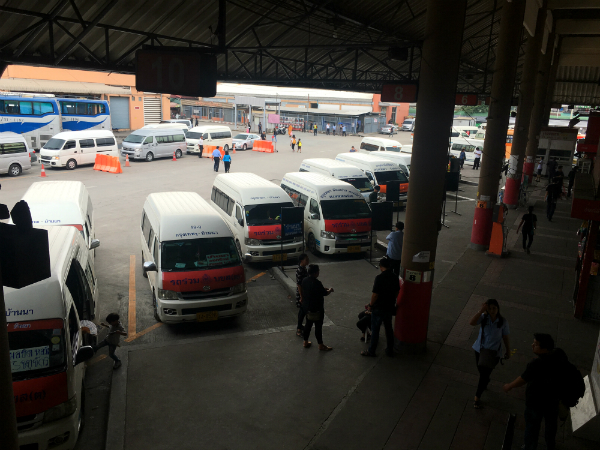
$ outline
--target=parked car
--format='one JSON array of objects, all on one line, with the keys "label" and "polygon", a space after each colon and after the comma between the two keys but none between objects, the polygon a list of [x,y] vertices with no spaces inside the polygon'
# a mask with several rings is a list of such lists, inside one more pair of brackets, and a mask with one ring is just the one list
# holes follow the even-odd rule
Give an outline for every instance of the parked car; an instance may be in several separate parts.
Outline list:
[{"label": "parked car", "polygon": [[405,119],[403,123],[402,124],[402,131],[414,131],[415,121],[415,119]]},{"label": "parked car", "polygon": [[382,126],[379,132],[381,134],[390,134],[396,131],[397,131],[397,129],[395,125],[391,124],[387,124]]},{"label": "parked car", "polygon": [[258,134],[246,133],[240,133],[232,138],[232,144],[233,148],[238,149],[246,150],[247,149],[252,149],[254,141],[261,140],[260,136]]}]

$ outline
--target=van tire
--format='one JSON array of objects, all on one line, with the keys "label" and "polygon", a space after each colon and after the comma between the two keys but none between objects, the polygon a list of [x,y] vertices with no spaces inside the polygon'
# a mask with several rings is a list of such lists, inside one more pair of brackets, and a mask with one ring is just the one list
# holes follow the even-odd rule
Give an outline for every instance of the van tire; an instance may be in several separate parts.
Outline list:
[{"label": "van tire", "polygon": [[69,170],[73,170],[76,169],[77,165],[77,163],[75,159],[69,159],[66,164],[66,168]]},{"label": "van tire", "polygon": [[178,148],[175,152],[176,159],[180,159],[181,158],[183,154],[181,150],[179,149]]},{"label": "van tire", "polygon": [[160,323],[161,322],[162,322],[159,315],[158,316],[157,304],[155,294],[153,291],[152,302],[154,303],[152,304],[153,310],[153,314],[156,321]]},{"label": "van tire", "polygon": [[148,162],[150,162],[154,160],[154,156],[152,152],[148,152],[146,155],[145,160]]},{"label": "van tire", "polygon": [[246,151],[247,149],[247,144],[244,144],[243,146],[243,150]]},{"label": "van tire", "polygon": [[316,240],[314,234],[310,233],[308,237],[308,241],[307,243],[308,249],[314,254],[312,255],[317,255],[319,253],[317,249]]},{"label": "van tire", "polygon": [[141,254],[142,271],[142,273],[144,278],[148,278],[148,274],[147,273],[145,270],[143,270],[144,259],[143,252]]},{"label": "van tire", "polygon": [[20,165],[15,163],[10,166],[8,172],[9,176],[14,177],[18,176],[22,173],[22,169]]}]

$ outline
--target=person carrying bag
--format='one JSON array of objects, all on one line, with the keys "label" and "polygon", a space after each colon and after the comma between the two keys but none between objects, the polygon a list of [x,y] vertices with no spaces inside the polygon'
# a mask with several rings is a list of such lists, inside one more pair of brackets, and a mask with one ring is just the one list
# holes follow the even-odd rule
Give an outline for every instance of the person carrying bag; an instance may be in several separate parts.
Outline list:
[{"label": "person carrying bag", "polygon": [[482,408],[480,400],[482,393],[486,390],[490,380],[490,376],[502,356],[502,342],[504,342],[506,350],[504,354],[504,359],[510,359],[510,354],[509,325],[507,320],[500,315],[500,309],[497,300],[493,299],[488,299],[471,319],[469,323],[473,326],[481,325],[478,337],[476,341],[472,347],[475,352],[476,364],[480,376],[474,399],[474,408],[478,409]]}]

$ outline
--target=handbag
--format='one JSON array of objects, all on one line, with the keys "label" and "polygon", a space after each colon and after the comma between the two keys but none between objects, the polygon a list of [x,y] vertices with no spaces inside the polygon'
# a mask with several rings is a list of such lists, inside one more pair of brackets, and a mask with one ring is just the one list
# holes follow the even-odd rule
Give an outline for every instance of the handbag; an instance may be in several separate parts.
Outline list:
[{"label": "handbag", "polygon": [[481,328],[482,334],[480,344],[480,353],[479,357],[478,366],[484,367],[490,369],[494,369],[498,363],[497,351],[501,349],[501,343],[498,350],[493,350],[482,348],[483,343],[484,339],[484,330],[486,323],[487,317],[482,321]]},{"label": "handbag", "polygon": [[324,316],[324,312],[322,311],[318,311],[314,312],[308,311],[306,315],[307,319],[311,321],[311,322],[315,322],[323,320]]}]

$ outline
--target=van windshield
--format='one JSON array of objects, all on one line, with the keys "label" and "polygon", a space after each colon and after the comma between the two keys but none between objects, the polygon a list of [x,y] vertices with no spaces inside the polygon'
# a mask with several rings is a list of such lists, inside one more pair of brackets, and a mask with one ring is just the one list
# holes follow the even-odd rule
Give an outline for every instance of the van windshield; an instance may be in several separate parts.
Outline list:
[{"label": "van windshield", "polygon": [[65,142],[65,140],[61,139],[51,138],[44,146],[43,148],[49,150],[61,150]]},{"label": "van windshield", "polygon": [[382,185],[386,185],[390,181],[394,181],[398,180],[401,183],[408,183],[408,180],[405,174],[399,170],[394,171],[376,172],[375,173],[378,184]]},{"label": "van windshield", "polygon": [[181,271],[200,270],[233,266],[241,264],[236,245],[232,237],[224,237],[220,238],[206,238],[162,242],[161,271]]},{"label": "van windshield", "polygon": [[361,192],[369,192],[373,191],[373,187],[369,180],[365,177],[366,178],[349,178],[342,180],[349,183]]},{"label": "van windshield", "polygon": [[203,137],[203,139],[208,139],[208,133],[191,132],[190,130],[187,135],[187,139],[195,139],[197,140],[201,138],[199,137]]},{"label": "van windshield", "polygon": [[13,381],[45,376],[65,370],[66,366],[66,343],[63,324],[61,319],[52,319],[26,322],[8,323],[8,333],[11,367]]},{"label": "van windshield", "polygon": [[321,201],[321,206],[323,214],[323,218],[326,220],[341,220],[346,219],[371,218],[371,211],[365,200],[361,198],[362,199],[350,200],[325,200]]},{"label": "van windshield", "polygon": [[123,142],[134,143],[142,143],[146,136],[143,135],[131,134],[125,138]]},{"label": "van windshield", "polygon": [[386,147],[386,151],[391,152],[400,152],[401,148],[402,147],[394,146],[388,146],[390,147]]},{"label": "van windshield", "polygon": [[292,207],[294,206],[292,202],[282,202],[280,203],[275,203],[252,205],[246,205],[245,207],[246,221],[248,226],[271,225],[279,224],[281,221],[281,207]]},{"label": "van windshield", "polygon": [[410,125],[414,122],[411,120],[405,120],[403,123],[403,125]]}]

